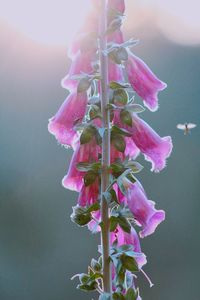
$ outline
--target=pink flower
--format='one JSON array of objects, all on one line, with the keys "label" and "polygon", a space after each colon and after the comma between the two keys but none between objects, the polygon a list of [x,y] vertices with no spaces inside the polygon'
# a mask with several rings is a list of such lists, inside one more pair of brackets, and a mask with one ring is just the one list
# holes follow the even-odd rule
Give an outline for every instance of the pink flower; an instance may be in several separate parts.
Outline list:
[{"label": "pink flower", "polygon": [[125,10],[125,5],[124,0],[108,0],[108,7],[116,10],[123,14]]},{"label": "pink flower", "polygon": [[167,86],[164,82],[160,81],[144,62],[139,58],[131,53],[129,53],[129,58],[126,64],[126,68],[129,81],[132,87],[139,96],[143,99],[144,103],[144,105],[150,109],[152,111],[156,111],[158,107],[158,92],[164,90]]},{"label": "pink flower", "polygon": [[152,169],[150,170],[157,172],[161,171],[166,165],[166,160],[170,155],[173,147],[171,137],[169,136],[161,138],[148,124],[141,119],[135,114],[133,117],[132,138],[134,142],[136,145],[145,156],[146,160],[151,162],[152,164]]},{"label": "pink flower", "polygon": [[63,78],[61,82],[62,87],[72,91],[77,88],[78,83],[79,81],[75,79],[72,78],[73,76],[80,75],[84,73],[89,74],[93,72],[92,64],[91,63],[92,59],[92,55],[91,52],[82,53],[78,52],[75,57],[71,65],[68,75]]},{"label": "pink flower", "polygon": [[78,202],[79,205],[83,207],[92,205],[93,204],[96,202],[97,202],[99,194],[99,181],[97,178],[96,181],[92,184],[88,186],[83,185],[82,189],[79,195]]},{"label": "pink flower", "polygon": [[152,171],[158,172],[162,170],[166,165],[166,159],[170,156],[172,149],[173,145],[172,144],[171,137],[169,136],[161,138],[146,122],[141,119],[135,114],[132,115],[133,122],[132,127],[122,124],[120,117],[118,112],[115,112],[114,123],[120,127],[122,127],[132,133],[132,139],[137,148],[144,154],[146,160],[152,162]]},{"label": "pink flower", "polygon": [[132,226],[131,233],[127,233],[122,230],[118,225],[115,231],[111,233],[111,244],[113,244],[117,239],[117,244],[118,246],[127,245],[132,245],[133,247],[134,252],[136,252],[142,255],[139,255],[136,259],[139,269],[140,269],[147,263],[146,256],[141,252],[141,248],[139,238],[134,228]]},{"label": "pink flower", "polygon": [[77,132],[74,130],[74,126],[75,122],[79,120],[81,121],[84,117],[86,112],[87,102],[87,94],[85,93],[78,93],[74,92],[70,94],[69,95],[56,114],[56,115],[49,120],[48,128],[49,132],[53,134],[57,138],[58,142],[65,145],[74,147],[78,136]]},{"label": "pink flower", "polygon": [[75,191],[80,192],[81,190],[85,198],[85,196],[88,192],[88,191],[84,189],[82,190],[84,184],[83,179],[85,172],[79,171],[76,167],[78,163],[83,162],[94,162],[98,161],[98,153],[100,152],[100,148],[96,144],[95,140],[93,140],[89,143],[81,145],[79,143],[73,155],[69,168],[67,175],[63,178],[62,183],[65,188]]},{"label": "pink flower", "polygon": [[133,213],[134,218],[135,218],[138,225],[143,227],[141,232],[140,230],[140,237],[143,238],[153,233],[157,227],[161,222],[165,220],[165,212],[162,210],[156,210],[155,207],[155,203],[147,198],[146,194],[143,188],[138,182],[133,184],[127,179],[124,180],[126,180],[128,185],[127,192],[127,203],[131,212]]}]

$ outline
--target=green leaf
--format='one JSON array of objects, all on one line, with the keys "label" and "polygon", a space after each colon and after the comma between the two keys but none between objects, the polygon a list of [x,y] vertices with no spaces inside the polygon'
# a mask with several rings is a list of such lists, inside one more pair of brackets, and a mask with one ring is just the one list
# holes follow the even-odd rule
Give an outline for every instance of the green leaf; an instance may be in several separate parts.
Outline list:
[{"label": "green leaf", "polygon": [[97,202],[93,204],[88,208],[87,209],[88,214],[89,213],[94,211],[98,211],[100,208],[100,204]]},{"label": "green leaf", "polygon": [[115,55],[117,55],[119,60],[124,61],[128,60],[128,53],[126,49],[127,48],[121,47],[120,46],[117,50],[117,54]]},{"label": "green leaf", "polygon": [[102,143],[102,138],[100,134],[99,130],[96,130],[95,137],[97,145],[101,145]]},{"label": "green leaf", "polygon": [[100,272],[101,270],[101,266],[98,262],[97,260],[93,259],[92,258],[91,265],[92,269],[96,272]]},{"label": "green leaf", "polygon": [[127,92],[122,88],[114,90],[113,99],[114,97],[114,103],[118,104],[119,105],[126,105],[128,101],[129,97]]},{"label": "green leaf", "polygon": [[100,107],[94,104],[90,106],[90,108],[89,115],[91,120],[95,119],[96,118],[101,118],[102,116]]},{"label": "green leaf", "polygon": [[112,197],[112,201],[117,203],[118,205],[119,203],[116,193],[114,189],[112,189],[111,188],[110,193]]},{"label": "green leaf", "polygon": [[91,283],[93,284],[88,285],[86,284],[78,285],[77,288],[78,289],[89,292],[91,291],[95,291],[97,286],[97,283],[95,282]]},{"label": "green leaf", "polygon": [[92,169],[92,164],[90,163],[85,162],[81,162],[76,165],[77,170],[81,171],[82,172],[86,172]]},{"label": "green leaf", "polygon": [[121,262],[123,266],[126,270],[128,270],[132,272],[137,272],[139,271],[138,266],[136,260],[132,257],[128,256],[124,254],[123,253],[120,257]]},{"label": "green leaf", "polygon": [[143,168],[143,166],[139,163],[135,161],[128,161],[125,166],[126,167],[132,170],[133,173],[137,173],[141,171]]},{"label": "green leaf", "polygon": [[110,167],[111,167],[112,172],[115,174],[117,174],[123,171],[124,167],[121,163],[114,162],[116,163],[112,163]]},{"label": "green leaf", "polygon": [[90,170],[92,171],[89,171],[85,174],[84,179],[84,184],[86,187],[94,183],[98,175],[98,173],[94,171]]},{"label": "green leaf", "polygon": [[113,295],[113,300],[125,300],[125,298],[123,294],[115,292]]},{"label": "green leaf", "polygon": [[126,300],[137,300],[137,294],[133,288],[129,288],[126,294],[125,299]]},{"label": "green leaf", "polygon": [[91,220],[92,219],[90,214],[74,215],[72,213],[71,218],[71,220],[75,223],[80,226],[84,226],[88,224]]},{"label": "green leaf", "polygon": [[98,260],[98,262],[102,268],[102,256],[100,256]]},{"label": "green leaf", "polygon": [[129,83],[125,83],[113,81],[112,80],[109,84],[109,86],[110,88],[116,90],[114,89],[129,88],[130,86],[130,84]]},{"label": "green leaf", "polygon": [[126,177],[133,185],[137,180],[131,171],[130,173],[126,175]]},{"label": "green leaf", "polygon": [[113,125],[112,128],[111,133],[118,134],[120,134],[124,136],[131,137],[132,135],[132,133],[131,133],[125,129],[121,128],[117,127],[119,126]]},{"label": "green leaf", "polygon": [[125,217],[121,216],[119,216],[118,219],[119,226],[123,229],[122,230],[128,233],[132,232],[131,231],[131,226],[127,219]]},{"label": "green leaf", "polygon": [[128,60],[128,54],[127,49],[122,46],[117,46],[119,45],[112,47],[107,51],[107,52],[110,59],[116,64],[122,64],[123,62]]},{"label": "green leaf", "polygon": [[113,63],[120,65],[122,62],[118,56],[117,53],[117,49],[114,49],[108,53],[108,56],[110,60],[112,60]]},{"label": "green leaf", "polygon": [[117,277],[116,275],[117,279],[118,284],[123,286],[125,280],[125,276],[126,270],[122,267],[121,266],[118,272],[117,273]]},{"label": "green leaf", "polygon": [[122,193],[122,194],[126,196],[126,190],[124,186],[123,182],[121,178],[121,176],[117,179],[117,183],[119,188]]},{"label": "green leaf", "polygon": [[113,216],[111,216],[110,219],[110,232],[114,232],[118,224],[118,218]]},{"label": "green leaf", "polygon": [[128,125],[130,127],[132,127],[132,117],[129,111],[123,109],[123,110],[120,111],[120,118],[123,124]]},{"label": "green leaf", "polygon": [[123,245],[122,245],[119,247],[117,249],[118,252],[125,252],[133,250],[133,245],[129,245],[125,244]]},{"label": "green leaf", "polygon": [[82,274],[79,275],[79,279],[82,284],[86,284],[89,280],[90,276],[87,274],[82,273]]},{"label": "green leaf", "polygon": [[130,112],[137,113],[141,113],[145,111],[145,108],[142,106],[138,104],[130,104],[126,105],[126,110]]},{"label": "green leaf", "polygon": [[96,163],[97,162],[93,163],[81,162],[77,164],[76,167],[79,171],[86,172],[91,170],[96,171],[100,170],[101,167],[101,163],[100,162]]},{"label": "green leaf", "polygon": [[121,135],[115,134],[117,135],[112,136],[112,142],[115,148],[120,152],[124,153],[126,147],[126,143],[124,137]]},{"label": "green leaf", "polygon": [[139,42],[139,40],[136,40],[132,38],[126,41],[122,44],[123,47],[128,48],[136,46]]},{"label": "green leaf", "polygon": [[96,128],[93,126],[88,126],[85,128],[84,129],[80,137],[80,143],[83,144],[89,143],[95,135],[96,131]]},{"label": "green leaf", "polygon": [[77,91],[79,93],[85,92],[90,88],[91,84],[91,80],[88,78],[82,78],[79,82],[78,84]]}]

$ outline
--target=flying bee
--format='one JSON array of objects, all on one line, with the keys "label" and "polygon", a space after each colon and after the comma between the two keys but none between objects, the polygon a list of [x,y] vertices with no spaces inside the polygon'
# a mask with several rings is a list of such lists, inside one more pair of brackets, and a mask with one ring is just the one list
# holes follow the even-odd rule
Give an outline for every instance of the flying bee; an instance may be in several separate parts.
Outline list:
[{"label": "flying bee", "polygon": [[184,131],[184,135],[188,135],[187,134],[191,132],[189,131],[197,126],[198,125],[191,123],[186,123],[184,124],[179,124],[178,123],[177,128]]}]

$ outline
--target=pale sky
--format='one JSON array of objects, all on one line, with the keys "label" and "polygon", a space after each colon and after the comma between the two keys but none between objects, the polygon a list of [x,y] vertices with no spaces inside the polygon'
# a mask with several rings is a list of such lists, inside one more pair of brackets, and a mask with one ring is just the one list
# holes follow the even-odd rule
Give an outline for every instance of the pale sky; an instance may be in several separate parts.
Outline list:
[{"label": "pale sky", "polygon": [[[0,0],[0,20],[12,26],[17,30],[21,32],[37,42],[53,45],[67,45],[74,35],[85,17],[90,5],[90,0],[33,0]],[[143,26],[146,22],[150,22],[158,28],[170,39],[179,43],[188,44],[196,44],[200,43],[200,0],[192,0],[188,1],[184,0],[127,0],[127,27],[129,25],[128,21],[131,21],[131,25],[136,27]]]}]

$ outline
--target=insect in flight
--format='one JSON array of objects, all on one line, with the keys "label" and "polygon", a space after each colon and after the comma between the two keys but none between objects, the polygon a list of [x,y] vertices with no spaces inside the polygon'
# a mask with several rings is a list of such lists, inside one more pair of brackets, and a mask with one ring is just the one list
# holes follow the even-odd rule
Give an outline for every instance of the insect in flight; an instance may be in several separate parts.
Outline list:
[{"label": "insect in flight", "polygon": [[193,123],[186,123],[184,124],[179,124],[178,123],[177,128],[184,131],[184,135],[188,135],[187,134],[191,132],[189,131],[197,126],[197,125]]}]

